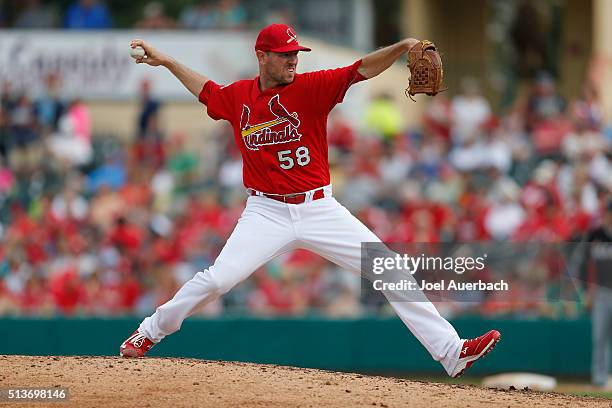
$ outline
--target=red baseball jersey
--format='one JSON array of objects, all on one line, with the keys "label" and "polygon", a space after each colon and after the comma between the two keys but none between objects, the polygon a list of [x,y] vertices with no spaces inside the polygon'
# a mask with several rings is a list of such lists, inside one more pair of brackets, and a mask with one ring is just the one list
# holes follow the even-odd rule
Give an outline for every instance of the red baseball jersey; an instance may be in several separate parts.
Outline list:
[{"label": "red baseball jersey", "polygon": [[246,187],[267,193],[287,194],[307,191],[330,184],[326,127],[328,114],[336,104],[342,102],[346,92],[351,85],[366,78],[357,72],[362,60],[358,60],[353,65],[336,69],[297,74],[291,84],[260,91],[258,78],[238,81],[226,86],[221,86],[210,80],[204,86],[199,96],[200,102],[206,105],[208,114],[214,120],[224,119],[230,122],[234,130],[235,140],[239,147],[243,158],[243,181]]}]

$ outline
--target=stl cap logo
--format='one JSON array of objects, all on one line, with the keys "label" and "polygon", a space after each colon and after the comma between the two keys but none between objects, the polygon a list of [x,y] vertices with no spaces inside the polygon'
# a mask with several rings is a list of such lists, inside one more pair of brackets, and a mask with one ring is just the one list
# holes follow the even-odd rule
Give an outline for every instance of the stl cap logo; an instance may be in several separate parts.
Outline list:
[{"label": "stl cap logo", "polygon": [[293,41],[297,41],[297,34],[290,28],[288,28],[287,31],[286,30],[288,36],[291,37],[285,42],[289,43]]}]

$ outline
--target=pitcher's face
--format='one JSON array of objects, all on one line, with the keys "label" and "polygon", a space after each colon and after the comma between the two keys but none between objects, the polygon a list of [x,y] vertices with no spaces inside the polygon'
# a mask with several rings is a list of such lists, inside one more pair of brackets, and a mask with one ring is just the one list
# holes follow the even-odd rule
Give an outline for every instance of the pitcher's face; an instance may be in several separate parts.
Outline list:
[{"label": "pitcher's face", "polygon": [[280,85],[285,85],[290,84],[294,80],[298,59],[298,51],[288,52],[283,53],[267,52],[258,51],[258,57],[260,64],[260,75],[264,76]]}]

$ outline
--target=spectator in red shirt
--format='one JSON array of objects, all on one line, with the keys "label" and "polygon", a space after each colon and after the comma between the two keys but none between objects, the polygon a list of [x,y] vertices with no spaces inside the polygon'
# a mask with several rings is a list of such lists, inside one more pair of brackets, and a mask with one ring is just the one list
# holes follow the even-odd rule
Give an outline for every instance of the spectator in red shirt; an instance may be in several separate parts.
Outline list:
[{"label": "spectator in red shirt", "polygon": [[109,241],[121,251],[130,254],[136,254],[142,244],[143,232],[136,224],[129,223],[125,217],[121,216],[116,219],[114,228],[109,232]]},{"label": "spectator in red shirt", "polygon": [[72,266],[70,266],[52,277],[50,281],[50,287],[56,307],[62,314],[71,315],[78,311],[78,308],[85,296],[84,286],[80,280],[76,268]]}]

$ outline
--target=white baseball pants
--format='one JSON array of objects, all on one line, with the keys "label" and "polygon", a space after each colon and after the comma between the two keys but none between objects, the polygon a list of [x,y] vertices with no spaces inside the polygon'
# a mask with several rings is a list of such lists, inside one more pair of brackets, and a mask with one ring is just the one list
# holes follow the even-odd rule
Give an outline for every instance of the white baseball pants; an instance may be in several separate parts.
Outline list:
[{"label": "white baseball pants", "polygon": [[[331,196],[331,187],[327,186],[324,198],[300,204],[287,204],[264,197],[252,196],[248,198],[246,207],[229,239],[214,263],[209,269],[198,273],[180,289],[170,301],[158,307],[153,315],[144,319],[139,328],[141,333],[154,342],[158,342],[166,336],[179,330],[184,320],[202,306],[227,292],[234,286],[250,276],[255,270],[276,256],[298,248],[308,249],[337,264],[341,267],[359,274],[361,267],[361,242],[380,242],[380,239]],[[452,325],[442,317],[430,302],[402,302],[390,301],[391,305],[407,327],[429,352],[435,361],[439,361],[450,375],[457,362],[462,342]]]}]

